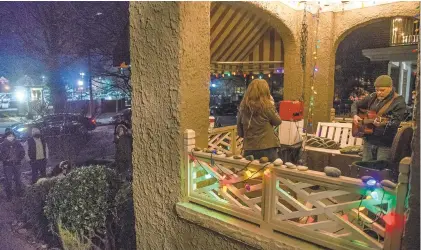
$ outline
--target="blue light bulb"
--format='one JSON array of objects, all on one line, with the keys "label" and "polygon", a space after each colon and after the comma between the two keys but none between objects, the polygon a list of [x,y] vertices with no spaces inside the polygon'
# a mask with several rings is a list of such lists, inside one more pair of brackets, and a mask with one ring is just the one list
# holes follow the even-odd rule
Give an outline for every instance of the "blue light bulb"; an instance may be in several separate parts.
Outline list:
[{"label": "blue light bulb", "polygon": [[371,179],[367,181],[367,185],[369,186],[373,186],[376,185],[377,182],[375,181],[377,180]]},{"label": "blue light bulb", "polygon": [[374,192],[371,192],[371,195],[373,199],[378,200],[379,198],[378,193],[376,191],[372,191]]}]

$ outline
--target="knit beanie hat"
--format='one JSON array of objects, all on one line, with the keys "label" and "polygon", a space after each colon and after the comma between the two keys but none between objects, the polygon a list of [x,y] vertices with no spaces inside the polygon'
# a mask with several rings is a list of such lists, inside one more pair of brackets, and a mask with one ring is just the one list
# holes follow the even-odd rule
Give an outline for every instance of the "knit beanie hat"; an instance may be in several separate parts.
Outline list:
[{"label": "knit beanie hat", "polygon": [[41,134],[40,130],[37,128],[32,128],[32,135],[36,135]]},{"label": "knit beanie hat", "polygon": [[10,135],[16,136],[15,135],[13,132],[13,131],[10,130],[5,133],[5,137],[9,136]]},{"label": "knit beanie hat", "polygon": [[393,85],[392,78],[390,76],[386,75],[382,75],[380,76],[376,79],[374,84],[376,88],[377,87],[392,87]]}]

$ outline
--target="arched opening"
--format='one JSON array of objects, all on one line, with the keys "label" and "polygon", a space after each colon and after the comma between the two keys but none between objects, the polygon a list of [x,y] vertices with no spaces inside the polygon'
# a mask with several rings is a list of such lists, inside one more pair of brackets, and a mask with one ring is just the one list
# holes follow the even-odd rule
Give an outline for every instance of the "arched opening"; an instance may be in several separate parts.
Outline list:
[{"label": "arched opening", "polygon": [[271,93],[277,103],[283,99],[284,77],[284,58],[285,54],[284,41],[284,37],[289,35],[278,32],[278,28],[271,24],[268,17],[270,14],[258,9],[259,8],[246,3],[236,4],[216,2],[212,2],[210,14],[210,33],[211,37],[210,46],[211,67],[210,102],[210,110],[212,115],[223,116],[232,116],[232,118],[220,125],[224,126],[235,124],[235,116],[237,112],[236,106],[241,102],[243,95],[248,85],[252,80],[257,78],[264,79],[268,82]]},{"label": "arched opening", "polygon": [[350,112],[350,108],[353,101],[357,100],[374,91],[374,81],[380,75],[386,74],[392,77],[396,91],[404,97],[408,105],[413,105],[412,95],[412,91],[415,90],[415,79],[417,54],[416,51],[419,36],[418,29],[419,25],[416,19],[408,17],[393,17],[391,18],[377,19],[348,33],[338,45],[336,52],[335,65],[335,96],[333,102],[333,107],[335,108],[336,116],[343,117],[348,117]]}]

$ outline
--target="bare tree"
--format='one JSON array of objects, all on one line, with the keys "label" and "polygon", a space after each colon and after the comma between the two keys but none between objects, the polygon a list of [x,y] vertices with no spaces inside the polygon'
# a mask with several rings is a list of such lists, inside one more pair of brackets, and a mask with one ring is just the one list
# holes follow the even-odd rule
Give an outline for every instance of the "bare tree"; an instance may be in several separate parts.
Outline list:
[{"label": "bare tree", "polygon": [[14,2],[12,3],[5,3],[7,8],[10,12],[15,33],[20,37],[27,51],[39,59],[45,64],[48,75],[48,85],[51,92],[52,102],[56,112],[64,109],[67,98],[65,87],[60,71],[63,67],[71,63],[76,59],[86,58],[89,62],[90,78],[94,72],[108,72],[112,58],[112,52],[128,19],[128,3],[108,2]]},{"label": "bare tree", "polygon": [[47,71],[48,83],[51,93],[53,106],[57,112],[63,109],[66,101],[66,91],[60,75],[60,69],[73,60],[79,49],[78,44],[80,41],[81,32],[75,22],[72,13],[68,12],[69,6],[69,2],[14,2],[9,4],[9,8],[13,19],[15,31],[19,36],[28,52],[33,55],[44,63]]},{"label": "bare tree", "polygon": [[[131,94],[130,77],[130,69],[119,71],[113,64],[113,55],[117,45],[123,39],[128,43],[129,38],[125,32],[128,32],[127,26],[128,24],[128,2],[124,3],[108,2],[100,5],[92,2],[85,3],[73,2],[72,7],[78,17],[80,27],[84,32],[84,40],[83,44],[85,53],[88,57],[91,77],[96,77],[96,79],[92,84],[98,87],[116,89],[121,91],[126,94]],[[114,80],[112,86],[108,85],[103,82],[98,80],[99,77],[104,78],[106,77]]]}]

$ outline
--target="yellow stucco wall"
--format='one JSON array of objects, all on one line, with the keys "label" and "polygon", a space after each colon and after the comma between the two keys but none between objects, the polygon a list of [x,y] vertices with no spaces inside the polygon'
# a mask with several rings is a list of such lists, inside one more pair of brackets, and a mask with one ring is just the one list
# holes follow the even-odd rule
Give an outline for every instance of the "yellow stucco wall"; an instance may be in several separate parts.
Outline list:
[{"label": "yellow stucco wall", "polygon": [[199,137],[197,143],[203,148],[207,143],[207,135],[209,110],[209,20],[210,2],[130,2],[130,42],[133,94],[132,108],[133,112],[133,194],[136,222],[137,249],[253,249],[250,247],[183,220],[176,215],[175,208],[176,203],[182,200],[185,193],[183,189],[183,152],[183,132],[185,128],[195,129]]}]

